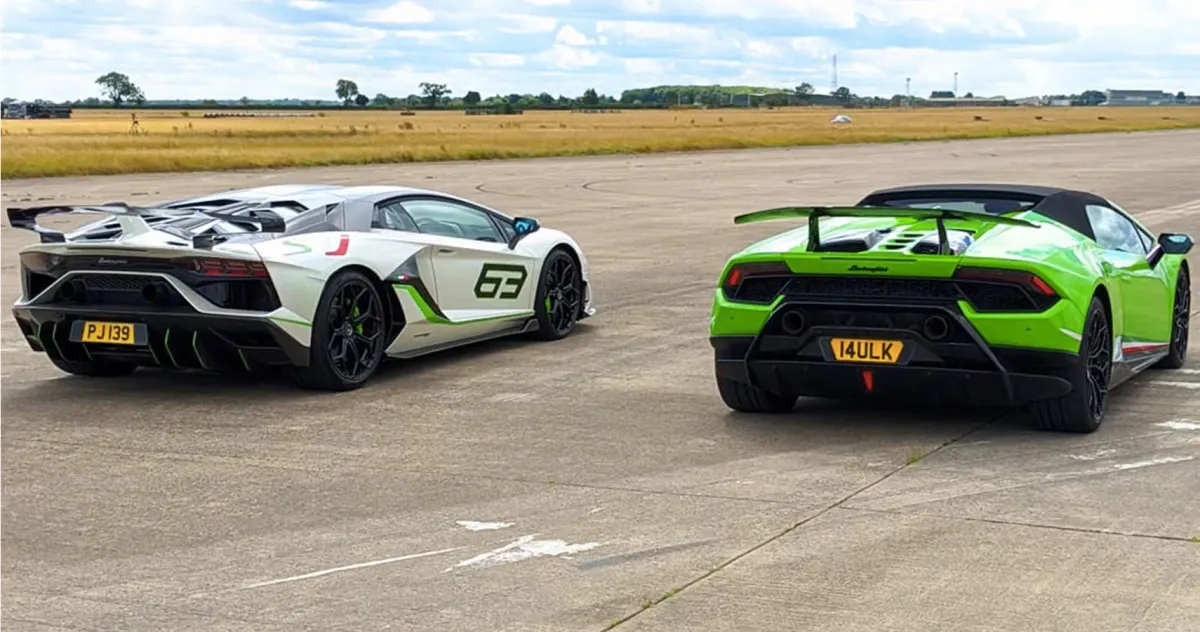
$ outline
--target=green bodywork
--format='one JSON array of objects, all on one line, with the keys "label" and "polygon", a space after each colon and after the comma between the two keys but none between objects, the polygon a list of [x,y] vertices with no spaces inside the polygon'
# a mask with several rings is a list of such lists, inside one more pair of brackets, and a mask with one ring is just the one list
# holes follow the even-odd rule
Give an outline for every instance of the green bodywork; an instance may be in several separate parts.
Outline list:
[{"label": "green bodywork", "polygon": [[[1077,353],[1088,307],[1093,297],[1100,294],[1109,307],[1114,334],[1127,340],[1161,344],[1171,340],[1172,310],[1177,275],[1185,257],[1166,254],[1152,267],[1144,255],[1104,249],[1089,237],[1029,210],[1005,216],[945,220],[945,230],[973,230],[973,241],[963,254],[913,254],[893,242],[907,232],[926,234],[937,232],[936,220],[916,209],[890,209],[880,217],[873,216],[869,209],[843,209],[852,216],[828,216],[818,218],[820,242],[869,229],[893,228],[882,240],[862,253],[808,252],[809,230],[802,214],[770,211],[744,217],[742,222],[791,219],[801,226],[759,241],[732,256],[723,268],[713,306],[710,328],[711,336],[745,336],[758,334],[782,297],[769,305],[740,303],[728,300],[721,287],[734,265],[749,262],[784,262],[793,273],[809,275],[926,278],[951,278],[959,266],[990,267],[1034,273],[1063,299],[1042,313],[976,313],[967,301],[958,301],[962,312],[988,344]],[[1002,223],[1008,218],[1024,219],[1034,226]],[[1134,220],[1139,229],[1152,234]]]}]

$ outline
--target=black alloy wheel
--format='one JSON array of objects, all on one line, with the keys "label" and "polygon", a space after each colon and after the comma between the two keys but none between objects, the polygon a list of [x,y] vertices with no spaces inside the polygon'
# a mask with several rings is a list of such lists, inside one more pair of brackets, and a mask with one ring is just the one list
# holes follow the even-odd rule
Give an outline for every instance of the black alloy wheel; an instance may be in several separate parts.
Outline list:
[{"label": "black alloy wheel", "polygon": [[1086,380],[1088,389],[1087,396],[1088,412],[1093,423],[1099,424],[1105,414],[1108,398],[1113,356],[1113,340],[1106,317],[1102,311],[1094,310],[1090,313],[1087,328],[1089,330]]},{"label": "black alloy wheel", "polygon": [[582,276],[579,267],[569,254],[561,250],[551,252],[545,263],[538,291],[535,314],[539,324],[538,337],[548,340],[555,340],[563,338],[573,330],[578,320],[583,298]]},{"label": "black alloy wheel", "polygon": [[343,391],[360,387],[371,377],[382,362],[388,322],[380,294],[372,280],[358,271],[348,270],[335,275],[328,283],[322,294],[312,332],[309,366],[295,368],[293,372],[298,385],[304,388]]},{"label": "black alloy wheel", "polygon": [[380,359],[380,353],[385,329],[382,304],[377,293],[369,283],[361,280],[351,280],[339,288],[329,308],[328,325],[331,333],[327,347],[331,366],[340,378],[348,382],[358,382],[373,372]]}]

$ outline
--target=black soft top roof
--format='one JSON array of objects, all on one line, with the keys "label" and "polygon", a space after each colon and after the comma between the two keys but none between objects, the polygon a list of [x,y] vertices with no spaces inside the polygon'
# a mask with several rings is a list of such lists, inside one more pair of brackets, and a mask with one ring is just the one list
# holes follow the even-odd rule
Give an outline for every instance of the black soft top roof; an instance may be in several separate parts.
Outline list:
[{"label": "black soft top roof", "polygon": [[1096,205],[1111,208],[1111,204],[1102,197],[1088,192],[1048,186],[1005,184],[965,184],[932,184],[904,186],[878,190],[867,195],[857,206],[886,206],[890,202],[917,199],[977,199],[981,197],[1033,203],[1029,209],[1077,231],[1094,240],[1095,236],[1085,206]]}]

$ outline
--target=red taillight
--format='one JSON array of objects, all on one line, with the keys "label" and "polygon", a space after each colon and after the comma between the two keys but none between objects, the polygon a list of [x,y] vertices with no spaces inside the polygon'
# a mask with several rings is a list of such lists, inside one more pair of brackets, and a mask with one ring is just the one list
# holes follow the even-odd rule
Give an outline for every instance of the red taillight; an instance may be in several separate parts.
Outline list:
[{"label": "red taillight", "polygon": [[995,268],[969,267],[959,267],[953,276],[958,279],[996,283],[1017,284],[1025,287],[1043,296],[1050,297],[1057,296],[1055,290],[1036,274],[1018,270]]},{"label": "red taillight", "polygon": [[753,276],[784,275],[790,275],[791,271],[786,264],[779,262],[755,262],[738,264],[731,268],[722,285],[728,291],[735,289],[745,278]]},{"label": "red taillight", "polygon": [[233,259],[209,258],[191,258],[178,261],[181,266],[195,273],[206,276],[221,277],[265,278],[269,276],[264,264],[259,261],[249,261]]}]

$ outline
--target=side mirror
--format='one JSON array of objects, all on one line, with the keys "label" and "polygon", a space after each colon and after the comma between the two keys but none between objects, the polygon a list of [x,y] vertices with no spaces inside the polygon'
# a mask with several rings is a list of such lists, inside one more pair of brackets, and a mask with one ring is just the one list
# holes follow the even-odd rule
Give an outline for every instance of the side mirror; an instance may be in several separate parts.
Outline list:
[{"label": "side mirror", "polygon": [[1175,233],[1161,233],[1157,240],[1157,244],[1147,255],[1147,261],[1151,268],[1155,267],[1162,257],[1168,254],[1177,255],[1186,255],[1192,248],[1194,242],[1191,237],[1185,234]]},{"label": "side mirror", "polygon": [[513,223],[514,237],[509,240],[508,247],[513,250],[517,244],[521,239],[530,234],[539,230],[540,224],[536,219],[524,217],[516,217]]},{"label": "side mirror", "polygon": [[1191,237],[1185,234],[1171,233],[1164,233],[1159,235],[1157,242],[1162,248],[1165,254],[1176,254],[1183,255],[1188,253],[1193,246],[1193,241]]}]

